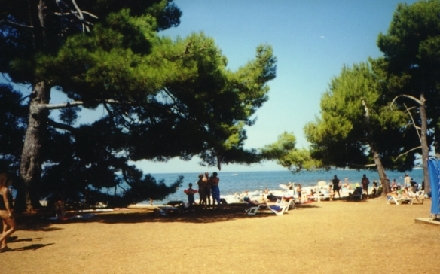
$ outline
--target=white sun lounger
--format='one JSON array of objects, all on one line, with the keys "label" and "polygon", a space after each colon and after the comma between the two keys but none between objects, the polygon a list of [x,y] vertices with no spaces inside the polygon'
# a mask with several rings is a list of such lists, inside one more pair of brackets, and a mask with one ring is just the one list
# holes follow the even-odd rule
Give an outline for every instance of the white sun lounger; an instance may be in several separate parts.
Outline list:
[{"label": "white sun lounger", "polygon": [[245,209],[245,211],[247,214],[248,215],[255,215],[258,211],[260,209],[260,205],[256,205],[258,206],[251,207],[247,209]]},{"label": "white sun lounger", "polygon": [[412,204],[412,200],[411,198],[403,197],[400,195],[396,197],[394,196],[387,196],[387,204],[395,203],[396,205],[400,205],[404,202],[409,202],[407,203]]},{"label": "white sun lounger", "polygon": [[272,204],[274,205],[269,205],[266,207],[278,216],[283,215],[285,211],[286,213],[286,208],[288,208],[288,205],[282,204]]}]

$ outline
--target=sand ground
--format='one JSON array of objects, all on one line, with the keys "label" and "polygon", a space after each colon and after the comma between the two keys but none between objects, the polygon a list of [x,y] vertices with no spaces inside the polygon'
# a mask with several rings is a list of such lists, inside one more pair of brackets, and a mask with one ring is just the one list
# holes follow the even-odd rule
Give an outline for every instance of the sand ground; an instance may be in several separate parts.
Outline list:
[{"label": "sand ground", "polygon": [[15,251],[0,253],[2,263],[0,272],[5,273],[215,273],[412,273],[440,273],[440,226],[415,223],[414,218],[428,217],[430,212],[430,200],[425,200],[424,205],[387,205],[384,197],[361,202],[336,201],[305,204],[283,216],[266,213],[249,216],[245,215],[242,209],[228,209],[190,214],[156,217],[151,213],[141,212],[98,215],[87,221],[77,221],[50,224],[40,216],[18,216],[19,230],[13,234],[19,237],[8,245]]}]

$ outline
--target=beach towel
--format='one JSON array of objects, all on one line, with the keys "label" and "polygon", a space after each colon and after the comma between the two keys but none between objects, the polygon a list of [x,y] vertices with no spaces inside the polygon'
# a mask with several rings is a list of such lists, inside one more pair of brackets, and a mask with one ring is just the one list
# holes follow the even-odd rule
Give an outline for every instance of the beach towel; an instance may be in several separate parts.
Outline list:
[{"label": "beach towel", "polygon": [[440,192],[439,194],[440,188],[440,164],[439,160],[437,160],[431,159],[433,160],[428,160],[428,165],[430,181],[431,191],[431,197],[432,201],[431,206],[431,214],[434,215],[440,215]]}]

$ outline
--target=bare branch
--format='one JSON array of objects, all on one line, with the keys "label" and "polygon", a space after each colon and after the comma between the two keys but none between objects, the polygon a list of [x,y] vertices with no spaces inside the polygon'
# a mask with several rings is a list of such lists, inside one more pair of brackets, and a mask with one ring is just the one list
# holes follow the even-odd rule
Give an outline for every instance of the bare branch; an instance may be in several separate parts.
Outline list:
[{"label": "bare branch", "polygon": [[404,155],[409,153],[410,152],[420,148],[422,148],[422,146],[417,146],[419,147],[416,147],[406,151],[406,152],[403,153],[398,155],[395,159],[396,160],[400,157]]},{"label": "bare branch", "polygon": [[95,15],[91,13],[86,11],[82,11],[82,13],[87,15],[96,19],[98,19],[98,16]]},{"label": "bare branch", "polygon": [[403,104],[407,112],[411,119],[413,126],[414,126],[419,137],[420,142],[421,142],[420,127],[417,127],[415,123],[415,121],[411,113],[407,107],[406,104]]},{"label": "bare branch", "polygon": [[[73,9],[63,1],[61,0],[56,0],[56,2],[61,12],[61,14],[57,14],[55,15],[70,16],[72,15],[75,16],[77,20],[81,23],[83,31],[83,33],[85,29],[88,33],[90,30],[89,26],[93,25],[92,23],[86,20],[85,19],[84,15],[87,15],[94,18],[98,18],[97,16],[89,12],[83,11],[80,9],[76,2],[76,0],[71,0],[72,3],[74,7],[74,9]],[[70,11],[68,12],[63,10],[66,9]]]},{"label": "bare branch", "polygon": [[75,101],[73,102],[69,102],[58,104],[46,105],[45,109],[58,109],[72,107],[85,104],[81,101]]},{"label": "bare branch", "polygon": [[21,24],[8,20],[0,20],[0,25],[3,24],[18,28],[28,30],[30,31],[33,30],[33,26],[30,26]]},{"label": "bare branch", "polygon": [[423,103],[422,101],[413,96],[402,94],[404,95],[399,95],[395,97],[392,101],[392,104],[395,104],[395,101],[400,97],[405,97],[413,100],[419,104],[420,105],[424,104]]},{"label": "bare branch", "polygon": [[48,119],[48,125],[49,125],[55,128],[60,129],[66,130],[72,132],[74,132],[78,130],[74,127],[66,124],[56,122],[51,119]]},{"label": "bare branch", "polygon": [[[47,105],[44,107],[47,109],[58,109],[83,105],[86,103],[82,101],[72,101],[74,102],[69,102],[57,104]],[[106,99],[101,102],[103,103],[113,104],[124,105],[132,106],[137,105],[143,105],[133,102],[121,102],[116,100],[110,99]]]}]

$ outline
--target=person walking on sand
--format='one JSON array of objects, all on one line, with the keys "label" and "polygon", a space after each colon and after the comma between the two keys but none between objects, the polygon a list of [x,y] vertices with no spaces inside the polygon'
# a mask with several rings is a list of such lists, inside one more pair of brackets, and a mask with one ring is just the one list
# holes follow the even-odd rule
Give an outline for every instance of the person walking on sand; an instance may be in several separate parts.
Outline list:
[{"label": "person walking on sand", "polygon": [[333,188],[333,198],[336,198],[336,191],[338,194],[339,199],[341,199],[340,190],[340,181],[338,177],[336,176],[338,175],[334,175],[334,179],[332,180]]},{"label": "person walking on sand", "polygon": [[213,203],[213,207],[215,207],[215,203],[217,200],[217,208],[219,211],[220,207],[220,193],[218,185],[219,183],[219,178],[217,177],[218,173],[217,172],[213,172],[212,175],[212,177],[210,178],[212,194]]},{"label": "person walking on sand", "polygon": [[2,220],[3,225],[3,229],[2,234],[0,238],[1,247],[0,252],[3,252],[9,250],[7,246],[6,240],[15,230],[15,222],[13,214],[14,213],[13,204],[13,200],[12,195],[7,186],[10,182],[7,174],[3,172],[0,176],[0,216]]},{"label": "person walking on sand", "polygon": [[[207,198],[208,206],[211,207],[211,183],[209,175],[208,171],[207,173],[206,171],[202,180],[205,194],[206,200]],[[206,201],[205,204],[206,206]]]},{"label": "person walking on sand", "polygon": [[368,190],[369,180],[366,176],[365,174],[364,174],[361,181],[362,187],[362,188],[366,193],[366,197],[368,200]]}]

